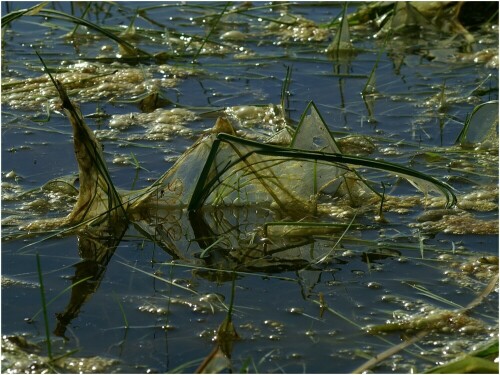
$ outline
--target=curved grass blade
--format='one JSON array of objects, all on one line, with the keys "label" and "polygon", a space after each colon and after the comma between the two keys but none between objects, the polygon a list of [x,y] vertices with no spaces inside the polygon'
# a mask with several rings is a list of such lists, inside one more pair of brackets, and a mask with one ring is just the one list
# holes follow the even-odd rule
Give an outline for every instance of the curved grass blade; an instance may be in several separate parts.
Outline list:
[{"label": "curved grass blade", "polygon": [[41,11],[47,4],[49,2],[43,2],[41,3],[29,8],[11,12],[1,18],[1,28],[5,27],[6,26],[16,19],[21,17],[25,15],[35,15]]},{"label": "curved grass blade", "polygon": [[498,139],[499,112],[498,111],[499,101],[493,100],[481,104],[475,107],[470,115],[466,120],[463,128],[456,141],[463,146],[480,143],[486,141],[495,135]]},{"label": "curved grass blade", "polygon": [[113,40],[123,47],[124,49],[128,51],[132,54],[139,56],[144,56],[152,57],[152,55],[142,50],[123,39],[111,32],[87,20],[59,11],[51,9],[42,9],[37,15],[58,19],[70,22],[79,25],[85,26]]},{"label": "curved grass blade", "polygon": [[206,37],[203,40],[199,48],[192,59],[195,61],[201,53],[203,49],[203,48],[215,30],[219,22],[230,4],[228,1],[224,6],[221,12],[218,14],[216,19],[215,19],[214,23]]},{"label": "curved grass blade", "polygon": [[[199,208],[217,185],[221,183],[223,174],[239,163],[247,161],[254,155],[265,156],[274,159],[286,161],[319,161],[332,164],[338,168],[349,170],[353,167],[363,167],[376,169],[402,177],[406,179],[424,193],[431,191],[436,191],[442,194],[446,199],[446,206],[450,207],[456,204],[456,197],[451,186],[426,174],[398,164],[356,156],[345,155],[337,153],[327,153],[319,151],[313,151],[288,148],[268,144],[264,144],[223,133],[219,133],[214,141],[205,166],[201,174],[188,207],[189,210],[195,210]],[[229,160],[223,165],[214,166],[216,156],[222,144],[228,144],[235,150],[247,148],[245,153],[240,152],[233,158]],[[252,164],[252,171],[263,186],[269,188],[269,182],[263,179],[261,175],[255,172],[255,164]],[[283,184],[279,180],[277,183]]]}]

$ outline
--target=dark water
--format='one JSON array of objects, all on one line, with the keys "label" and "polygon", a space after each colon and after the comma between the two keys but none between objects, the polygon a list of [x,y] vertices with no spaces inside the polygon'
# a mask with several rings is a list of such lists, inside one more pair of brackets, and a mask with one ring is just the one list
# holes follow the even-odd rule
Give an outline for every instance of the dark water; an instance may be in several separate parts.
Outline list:
[{"label": "dark water", "polygon": [[[191,109],[199,116],[182,124],[188,132],[170,134],[167,141],[147,138],[147,123],[109,132],[110,115],[140,113],[137,104],[124,102],[138,83],[93,100],[75,90],[69,93],[86,115],[102,111],[109,116],[87,118],[88,125],[100,136],[113,180],[123,190],[147,186],[172,165],[173,161],[207,129],[213,126],[217,114],[210,113],[230,106],[279,104],[287,67],[291,69],[288,104],[291,125],[296,124],[308,102],[314,100],[334,136],[357,134],[368,136],[377,147],[370,156],[407,165],[451,183],[461,194],[494,189],[498,176],[496,151],[481,150],[476,153],[453,147],[467,115],[479,103],[498,99],[498,72],[477,53],[498,47],[498,25],[469,26],[476,41],[468,52],[462,36],[434,31],[409,31],[387,39],[374,37],[378,29],[369,22],[350,26],[355,52],[337,59],[324,53],[338,26],[326,27],[342,10],[342,3],[309,3],[272,7],[266,3],[253,3],[249,9],[223,16],[215,28],[211,26],[226,3],[187,4],[127,2],[117,4],[97,3],[90,6],[86,19],[119,33],[130,24],[138,8],[145,12],[135,20],[136,36],[127,40],[151,54],[168,52],[169,58],[117,59],[118,45],[97,32],[80,27],[74,38],[65,37],[75,25],[43,16],[22,16],[3,29],[2,48],[2,218],[17,215],[28,220],[68,214],[75,197],[42,195],[39,206],[25,204],[37,198],[36,192],[21,199],[15,195],[37,188],[54,178],[77,173],[68,120],[53,110],[49,122],[33,122],[45,117],[45,103],[54,97],[41,98],[37,104],[12,99],[4,78],[24,79],[42,76],[41,65],[33,50],[38,50],[48,66],[62,75],[67,65],[88,62],[120,70],[132,65],[153,78],[164,78],[155,67],[166,63],[182,70],[197,69],[170,88],[162,87],[160,92],[169,100]],[[427,233],[410,226],[424,209],[418,206],[402,214],[386,213],[387,224],[374,224],[372,215],[362,214],[358,221],[371,227],[352,231],[336,246],[339,235],[316,237],[303,250],[318,255],[333,250],[330,262],[306,267],[294,263],[239,271],[234,282],[233,322],[240,338],[232,348],[233,371],[268,372],[350,372],[374,355],[401,341],[400,332],[381,336],[369,335],[360,327],[387,322],[396,309],[411,314],[433,308],[456,308],[422,293],[411,285],[418,285],[447,300],[465,307],[488,282],[472,273],[466,280],[459,278],[461,264],[481,255],[497,255],[498,234],[471,234]],[[105,370],[115,372],[170,372],[180,367],[183,372],[193,372],[213,348],[215,332],[226,316],[231,297],[231,272],[204,271],[190,262],[171,263],[176,251],[197,255],[204,249],[199,243],[176,241],[176,249],[163,249],[131,224],[108,259],[90,265],[81,251],[82,238],[74,236],[48,237],[50,233],[16,240],[7,239],[18,234],[14,226],[2,226],[2,276],[27,283],[2,287],[2,335],[24,335],[41,346],[41,354],[46,354],[42,316],[26,321],[41,309],[35,253],[40,255],[47,301],[59,297],[47,308],[55,355],[76,349],[76,357],[99,356],[119,361]],[[445,345],[450,358],[493,334],[498,323],[498,295],[492,295],[474,314],[486,326],[482,332],[435,334],[384,363],[375,371],[396,372],[422,371],[445,358]],[[209,33],[208,53],[197,54],[199,44],[194,43],[179,54],[167,39],[196,35],[201,42]],[[376,62],[376,95],[372,110],[360,95]],[[85,8],[82,4],[52,3],[46,7],[81,15]],[[490,221],[497,219],[497,207],[468,211],[474,218]],[[117,157],[133,153],[143,169],[138,170],[131,164],[111,163]],[[269,26],[291,21],[290,14],[312,20],[307,28],[303,22],[277,29]],[[297,38],[305,29],[326,33],[317,41]],[[230,30],[242,30],[244,40],[220,40],[220,36]],[[2,3],[2,15],[34,3]],[[59,295],[65,288],[87,276],[89,281]],[[443,86],[447,105],[440,109],[438,99]],[[332,310],[320,312],[320,299]],[[191,288],[195,294],[163,280]],[[6,174],[13,169],[18,177]],[[356,11],[355,3],[347,11]]]}]

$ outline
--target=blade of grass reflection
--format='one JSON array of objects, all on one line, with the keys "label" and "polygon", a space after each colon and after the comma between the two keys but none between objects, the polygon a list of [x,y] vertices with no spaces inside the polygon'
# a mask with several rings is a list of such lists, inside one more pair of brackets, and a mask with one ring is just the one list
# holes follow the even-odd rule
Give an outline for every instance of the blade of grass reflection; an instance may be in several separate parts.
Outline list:
[{"label": "blade of grass reflection", "polygon": [[227,270],[215,268],[205,267],[194,265],[184,264],[173,262],[167,262],[165,263],[159,263],[159,264],[178,267],[182,267],[196,269],[206,271],[210,271],[228,273],[235,273],[238,275],[257,277],[269,279],[273,279],[298,283],[296,279],[288,277],[272,275],[268,274],[264,274],[256,272],[247,272],[235,270]]},{"label": "blade of grass reflection", "polygon": [[[92,275],[82,279],[72,284],[60,292],[53,298],[45,304],[45,308],[49,306],[65,293],[69,291],[74,287],[81,283],[83,283],[91,279],[92,279]],[[40,313],[44,313],[45,315],[44,308],[42,308],[37,312],[29,319],[33,322]],[[38,252],[37,254],[37,259],[38,257]]]},{"label": "blade of grass reflection", "polygon": [[356,218],[357,214],[357,212],[355,212],[350,222],[342,234],[338,239],[329,252],[314,262],[316,264],[318,264],[324,262],[331,254],[337,247],[343,239],[351,227],[351,226]]},{"label": "blade of grass reflection", "polygon": [[134,270],[142,273],[145,274],[172,286],[174,286],[187,291],[194,294],[199,295],[199,293],[194,290],[176,283],[174,281],[168,280],[152,273],[144,271],[136,267],[130,265],[126,263],[119,261],[117,261],[118,263],[123,265]]}]

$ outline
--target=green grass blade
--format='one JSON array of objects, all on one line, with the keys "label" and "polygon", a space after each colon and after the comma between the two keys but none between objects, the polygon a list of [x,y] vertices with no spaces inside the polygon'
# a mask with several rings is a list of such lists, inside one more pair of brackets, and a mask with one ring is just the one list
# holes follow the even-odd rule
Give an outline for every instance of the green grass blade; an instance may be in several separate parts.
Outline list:
[{"label": "green grass blade", "polygon": [[289,95],[290,97],[289,87],[291,83],[292,68],[289,66],[287,66],[286,75],[282,85],[280,99],[281,108],[284,114],[286,111],[284,110],[288,109],[289,105]]},{"label": "green grass blade", "polygon": [[79,25],[85,26],[113,40],[122,46],[126,49],[133,52],[137,55],[145,55],[149,57],[153,57],[150,54],[142,50],[123,39],[111,32],[93,23],[82,18],[76,17],[63,12],[51,9],[42,9],[37,15],[58,19],[70,22]]},{"label": "green grass blade", "polygon": [[44,285],[40,259],[38,251],[36,254],[37,270],[40,286],[41,299],[45,330],[46,338],[47,350],[49,359],[52,361],[52,350],[51,345],[50,328],[47,311],[47,305],[45,297],[45,290]]},{"label": "green grass blade", "polygon": [[204,185],[207,179],[218,151],[219,146],[221,141],[219,139],[215,139],[213,143],[209,154],[207,160],[201,173],[194,191],[191,198],[188,208],[189,211],[193,211],[198,209],[202,206],[203,202],[206,197],[206,189],[210,189],[211,185],[215,184],[216,181],[212,181],[212,183],[208,185]]},{"label": "green grass blade", "polygon": [[1,28],[3,28],[9,24],[16,19],[21,17],[25,15],[36,15],[42,8],[46,6],[48,2],[43,2],[41,3],[29,8],[11,12],[1,18]]},{"label": "green grass blade", "polygon": [[255,147],[255,154],[288,158],[322,161],[342,165],[372,168],[394,174],[405,178],[414,184],[423,184],[423,186],[431,187],[435,188],[445,197],[447,202],[446,206],[450,207],[456,204],[456,197],[452,187],[445,183],[433,177],[426,174],[404,166],[390,162],[370,159],[363,157],[346,155],[334,153],[325,153],[318,151],[310,151],[293,149],[267,144],[261,144],[257,142],[241,138],[227,134],[221,133],[217,137],[220,141],[251,146]]},{"label": "green grass blade", "polygon": [[205,38],[203,40],[199,48],[195,54],[193,58],[194,62],[197,59],[206,43],[215,30],[220,20],[226,11],[228,7],[231,3],[227,2],[222,10],[217,16],[209,32]]},{"label": "green grass blade", "polygon": [[129,329],[129,325],[127,317],[124,309],[119,299],[115,293],[113,291],[113,297],[114,299],[117,303],[120,309],[125,326],[125,328]]}]

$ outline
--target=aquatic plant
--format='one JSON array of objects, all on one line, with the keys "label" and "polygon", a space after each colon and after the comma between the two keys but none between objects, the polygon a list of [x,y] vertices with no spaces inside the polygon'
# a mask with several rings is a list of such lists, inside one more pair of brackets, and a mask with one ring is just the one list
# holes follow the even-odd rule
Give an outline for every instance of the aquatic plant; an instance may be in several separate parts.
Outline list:
[{"label": "aquatic plant", "polygon": [[476,106],[466,120],[463,128],[458,137],[457,141],[464,147],[470,147],[474,145],[481,147],[493,147],[498,144],[498,121],[499,116],[498,111],[499,101],[490,101]]},{"label": "aquatic plant", "polygon": [[[409,168],[391,163],[342,154],[313,102],[306,108],[289,147],[282,147],[248,140],[235,136],[235,131],[226,119],[220,118],[211,134],[201,139],[180,157],[173,167],[150,187],[138,192],[133,192],[120,195],[112,183],[101,152],[102,148],[85,123],[82,115],[69,99],[62,85],[58,81],[53,80],[62,101],[62,105],[69,118],[74,134],[75,152],[79,166],[80,192],[72,213],[65,218],[63,225],[73,226],[96,219],[100,221],[111,216],[113,221],[126,217],[128,211],[140,211],[142,205],[151,205],[151,198],[156,205],[178,208],[187,207],[188,211],[197,211],[207,204],[214,207],[232,205],[240,206],[257,205],[265,203],[275,205],[280,211],[302,220],[304,213],[316,214],[320,202],[343,191],[355,205],[360,205],[366,191],[374,191],[373,182],[367,182],[352,168],[360,166],[377,169],[403,177],[424,192],[437,191],[446,198],[445,207],[454,206],[456,198],[450,186],[432,177]],[[61,222],[53,221],[58,227]]]}]

